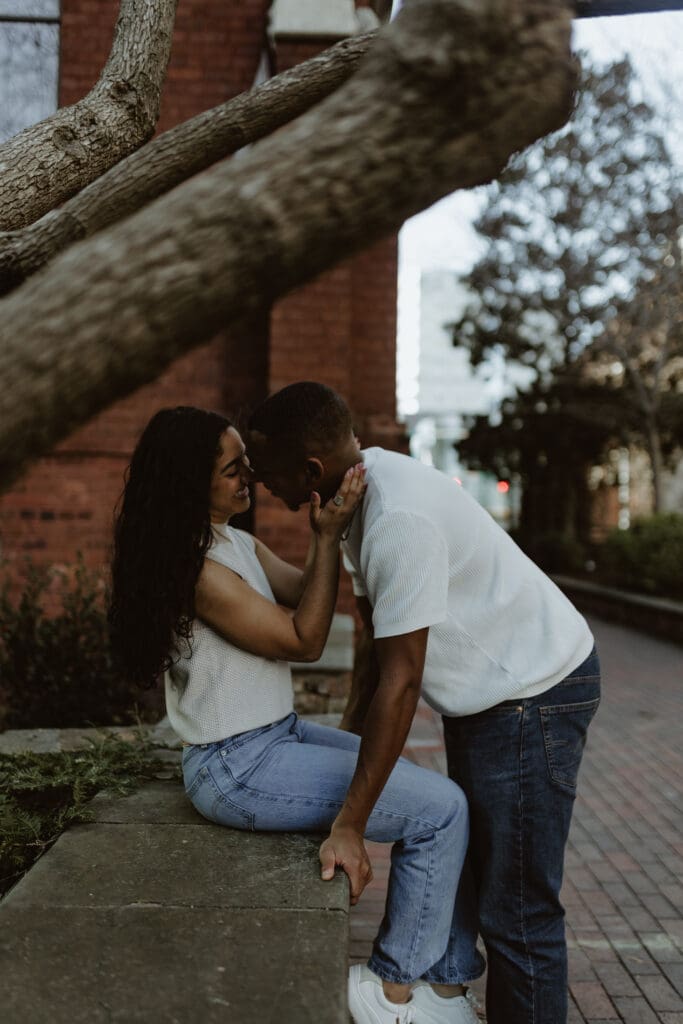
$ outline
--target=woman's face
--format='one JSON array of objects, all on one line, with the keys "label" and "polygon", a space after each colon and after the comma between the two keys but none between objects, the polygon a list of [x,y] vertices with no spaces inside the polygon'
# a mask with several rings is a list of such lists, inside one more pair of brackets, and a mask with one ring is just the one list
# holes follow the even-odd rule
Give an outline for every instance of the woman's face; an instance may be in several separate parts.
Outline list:
[{"label": "woman's face", "polygon": [[247,510],[250,504],[248,484],[252,477],[249,461],[245,453],[245,446],[239,434],[233,427],[229,427],[221,436],[219,454],[215,462],[210,485],[210,517],[212,522],[224,523],[232,516]]}]

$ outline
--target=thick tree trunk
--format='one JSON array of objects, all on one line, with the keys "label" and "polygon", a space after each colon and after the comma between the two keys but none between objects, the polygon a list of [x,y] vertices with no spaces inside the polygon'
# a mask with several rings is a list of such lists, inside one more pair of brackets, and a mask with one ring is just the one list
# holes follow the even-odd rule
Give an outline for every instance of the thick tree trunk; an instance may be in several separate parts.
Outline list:
[{"label": "thick tree trunk", "polygon": [[374,33],[343,41],[325,52],[253,89],[166,132],[119,163],[59,208],[19,231],[0,233],[0,295],[9,292],[69,245],[120,220],[209,166],[288,123],[338,88],[355,70],[374,38]]},{"label": "thick tree trunk", "polygon": [[40,123],[26,129],[0,146],[0,229],[11,230],[29,224],[74,194],[152,136],[159,115],[160,97],[170,53],[177,0],[122,0],[110,56],[97,83],[88,95],[73,106],[62,108]]},{"label": "thick tree trunk", "polygon": [[575,69],[570,54],[570,13],[552,0],[413,0],[379,36],[366,61],[348,83],[289,128],[260,143],[240,160],[225,162],[174,190],[128,220],[73,247],[0,304],[0,479],[10,483],[29,458],[39,455],[101,408],[153,378],[174,358],[212,335],[230,319],[261,306],[399,227],[403,220],[458,187],[476,186],[498,175],[511,153],[563,124],[570,112]]}]

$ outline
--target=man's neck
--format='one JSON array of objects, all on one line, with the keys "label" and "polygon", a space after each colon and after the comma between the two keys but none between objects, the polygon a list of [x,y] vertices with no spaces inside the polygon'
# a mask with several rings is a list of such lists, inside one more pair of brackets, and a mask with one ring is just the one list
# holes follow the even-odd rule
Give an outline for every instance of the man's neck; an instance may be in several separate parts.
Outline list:
[{"label": "man's neck", "polygon": [[362,455],[357,439],[353,435],[344,447],[335,452],[332,466],[330,464],[331,460],[327,459],[330,470],[327,484],[325,488],[325,493],[321,493],[321,497],[324,502],[334,496],[342,482],[346,471],[362,461]]}]

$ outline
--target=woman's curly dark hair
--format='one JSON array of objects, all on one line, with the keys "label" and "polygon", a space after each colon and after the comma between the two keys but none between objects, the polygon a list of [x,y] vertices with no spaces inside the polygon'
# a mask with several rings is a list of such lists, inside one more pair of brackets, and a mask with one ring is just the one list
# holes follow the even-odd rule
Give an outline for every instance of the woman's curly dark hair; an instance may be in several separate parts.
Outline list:
[{"label": "woman's curly dark hair", "polygon": [[158,411],[144,430],[133,453],[115,523],[109,620],[112,655],[126,679],[144,686],[153,686],[161,673],[170,667],[178,653],[179,640],[190,644],[195,613],[194,590],[211,537],[209,497],[212,474],[224,431],[233,424],[219,414],[184,406]]}]

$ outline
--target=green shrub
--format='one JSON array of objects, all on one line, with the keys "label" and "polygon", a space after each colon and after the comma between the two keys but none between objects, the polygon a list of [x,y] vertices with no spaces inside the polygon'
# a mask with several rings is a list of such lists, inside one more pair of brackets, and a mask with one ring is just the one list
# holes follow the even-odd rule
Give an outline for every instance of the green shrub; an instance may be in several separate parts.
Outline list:
[{"label": "green shrub", "polygon": [[84,750],[46,754],[24,753],[13,755],[0,754],[0,896],[38,859],[70,824],[91,820],[92,813],[87,804],[99,789],[107,788],[118,794],[128,793],[144,779],[158,777],[160,771],[168,777],[168,766],[150,756],[150,746],[142,741],[135,745],[124,742],[111,735],[104,735]]},{"label": "green shrub", "polygon": [[637,521],[627,530],[615,530],[610,534],[598,553],[598,568],[602,581],[631,591],[683,600],[683,516],[668,512]]},{"label": "green shrub", "polygon": [[[103,583],[79,562],[72,575],[62,571],[30,568],[24,589],[18,600],[10,599],[11,581],[6,576],[0,591],[0,728],[75,727],[126,724],[137,721],[139,692],[117,674],[111,659],[105,610],[105,596]],[[45,610],[55,591],[60,609],[54,615]]]},{"label": "green shrub", "polygon": [[582,572],[585,566],[587,555],[586,549],[578,540],[563,533],[550,531],[542,534],[513,534],[513,537],[522,549],[540,568],[549,573],[571,573]]}]

